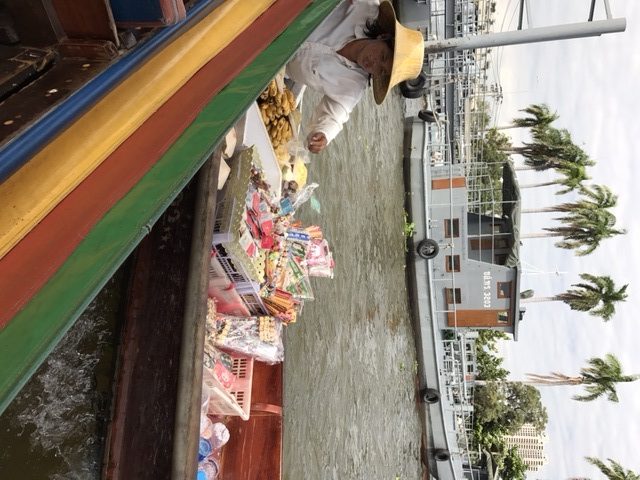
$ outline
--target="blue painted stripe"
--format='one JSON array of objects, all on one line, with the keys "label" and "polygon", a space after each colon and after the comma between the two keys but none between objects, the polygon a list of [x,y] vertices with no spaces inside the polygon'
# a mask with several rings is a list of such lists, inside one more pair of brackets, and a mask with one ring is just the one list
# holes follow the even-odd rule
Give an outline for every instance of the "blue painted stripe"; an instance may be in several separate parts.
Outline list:
[{"label": "blue painted stripe", "polygon": [[173,26],[164,28],[152,37],[135,48],[88,82],[55,107],[39,117],[34,124],[0,147],[0,183],[26,163],[34,154],[40,150],[73,121],[87,110],[108,92],[139,67],[161,48],[196,23],[224,0],[201,0],[190,9],[185,20]]}]

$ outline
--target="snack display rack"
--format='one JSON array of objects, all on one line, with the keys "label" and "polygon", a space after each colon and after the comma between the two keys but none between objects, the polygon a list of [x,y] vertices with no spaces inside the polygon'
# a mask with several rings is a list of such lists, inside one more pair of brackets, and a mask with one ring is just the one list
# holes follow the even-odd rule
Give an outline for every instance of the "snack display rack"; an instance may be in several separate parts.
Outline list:
[{"label": "snack display rack", "polygon": [[252,261],[245,251],[240,247],[238,235],[243,217],[246,196],[251,174],[251,164],[257,162],[257,154],[255,148],[250,148],[239,153],[234,159],[235,164],[232,170],[233,175],[228,180],[216,208],[216,217],[214,222],[213,247],[221,263],[234,283],[253,283],[260,284],[261,280]]},{"label": "snack display rack", "polygon": [[212,415],[220,415],[239,416],[244,420],[248,420],[250,415],[251,395],[254,360],[253,358],[232,353],[232,372],[235,376],[235,381],[228,392],[214,376],[207,376],[204,383],[210,392],[208,413]]},{"label": "snack display rack", "polygon": [[263,315],[267,315],[268,313],[261,298],[259,286],[253,283],[238,283],[236,286],[236,291],[243,301],[246,307],[248,308],[252,315],[258,316]]}]

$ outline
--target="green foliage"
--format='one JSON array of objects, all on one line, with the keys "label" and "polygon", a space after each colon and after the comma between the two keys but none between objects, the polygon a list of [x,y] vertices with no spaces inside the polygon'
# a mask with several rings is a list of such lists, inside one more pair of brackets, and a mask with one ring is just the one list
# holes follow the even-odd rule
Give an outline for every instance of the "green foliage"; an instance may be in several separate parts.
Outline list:
[{"label": "green foliage", "polygon": [[529,128],[533,131],[542,130],[550,126],[551,124],[560,117],[555,112],[551,112],[550,108],[545,104],[533,104],[519,111],[526,113],[528,115],[520,118],[515,118],[513,121],[514,126],[522,128]]},{"label": "green foliage", "polygon": [[598,247],[601,241],[612,236],[627,233],[623,230],[615,229],[616,217],[609,209],[615,206],[617,202],[617,196],[610,191],[608,187],[600,185],[593,185],[588,187],[583,186],[579,189],[583,198],[576,202],[566,203],[554,207],[554,211],[567,213],[566,215],[556,219],[561,221],[563,226],[546,228],[545,230],[563,235],[564,239],[556,244],[557,247],[575,250],[577,255],[581,256],[590,254]]},{"label": "green foliage", "polygon": [[606,465],[604,462],[597,458],[591,457],[585,457],[588,462],[597,467],[606,478],[610,480],[640,480],[640,475],[630,470],[626,470],[617,462],[609,458],[607,459],[610,465]]},{"label": "green foliage", "polygon": [[525,142],[520,146],[511,148],[509,151],[522,155],[526,164],[538,171],[563,168],[567,162],[585,166],[592,166],[596,164],[589,157],[582,148],[574,144],[571,135],[567,129],[558,129],[548,125],[538,128],[531,129],[531,133],[533,138],[531,142]]},{"label": "green foliage", "polygon": [[475,420],[474,429],[475,440],[478,444],[490,450],[494,449],[500,443],[502,436],[515,433],[523,424],[528,423],[532,424],[541,432],[546,426],[548,418],[546,410],[541,402],[540,393],[535,387],[518,382],[488,382],[484,385],[475,386],[474,405]]},{"label": "green foliage", "polygon": [[609,276],[596,276],[584,273],[580,275],[583,282],[571,285],[576,287],[556,296],[561,300],[568,304],[572,310],[589,312],[592,315],[601,317],[605,321],[609,321],[615,312],[615,303],[626,300],[627,296],[626,291],[627,285],[622,286],[620,289],[616,289],[614,282]]},{"label": "green foliage", "polygon": [[497,340],[510,338],[504,332],[490,329],[480,330],[476,344],[476,353],[478,369],[477,379],[482,380],[505,380],[510,372],[502,367],[503,358],[496,355],[497,351]]},{"label": "green foliage", "polygon": [[616,384],[622,382],[631,382],[640,379],[640,375],[624,375],[622,372],[622,367],[618,359],[612,354],[606,354],[604,358],[594,357],[588,361],[588,366],[581,369],[581,377],[587,393],[583,395],[577,395],[573,397],[577,401],[591,401],[605,395],[609,401],[618,402],[618,398],[616,390]]},{"label": "green foliage", "polygon": [[528,468],[527,464],[523,461],[518,452],[516,447],[510,447],[502,461],[501,479],[506,480],[525,480],[526,476],[525,472]]},{"label": "green foliage", "polygon": [[409,237],[413,236],[415,233],[415,223],[413,222],[409,222],[407,213],[405,211],[404,215],[403,236],[408,238]]},{"label": "green foliage", "polygon": [[510,372],[502,367],[503,358],[492,354],[490,352],[480,348],[477,352],[477,357],[478,373],[477,377],[479,380],[494,381],[505,380]]},{"label": "green foliage", "polygon": [[485,347],[492,351],[497,351],[496,344],[497,340],[508,340],[510,337],[505,333],[503,331],[491,329],[483,329],[478,331],[478,338],[476,342],[476,346],[480,346]]}]

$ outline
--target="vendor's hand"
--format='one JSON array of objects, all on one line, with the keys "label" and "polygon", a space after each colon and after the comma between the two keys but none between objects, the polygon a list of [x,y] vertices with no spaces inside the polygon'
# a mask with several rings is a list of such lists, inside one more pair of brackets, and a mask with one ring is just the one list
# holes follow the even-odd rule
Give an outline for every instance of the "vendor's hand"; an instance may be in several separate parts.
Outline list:
[{"label": "vendor's hand", "polygon": [[309,134],[307,147],[311,153],[318,153],[322,151],[326,146],[328,142],[324,133],[320,132]]}]

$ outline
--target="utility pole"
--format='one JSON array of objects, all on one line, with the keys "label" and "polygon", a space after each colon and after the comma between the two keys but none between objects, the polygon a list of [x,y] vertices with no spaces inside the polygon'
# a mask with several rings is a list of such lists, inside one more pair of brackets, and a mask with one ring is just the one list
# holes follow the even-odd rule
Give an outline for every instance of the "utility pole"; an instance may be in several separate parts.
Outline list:
[{"label": "utility pole", "polygon": [[502,46],[528,43],[532,43],[593,36],[597,36],[608,33],[623,32],[626,28],[626,18],[621,18],[611,19],[545,27],[531,28],[509,32],[502,32],[484,35],[478,35],[444,39],[424,42],[425,53],[432,53]]}]

